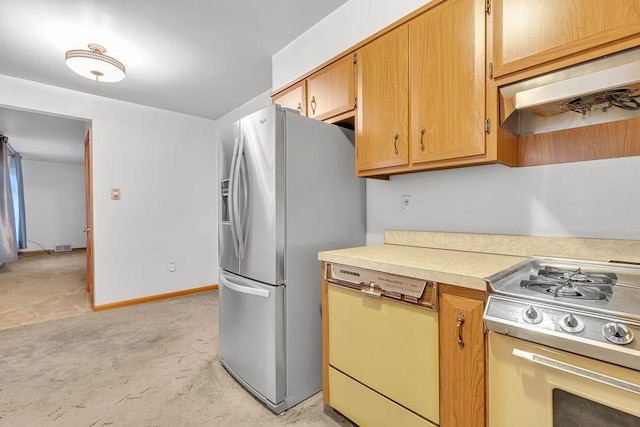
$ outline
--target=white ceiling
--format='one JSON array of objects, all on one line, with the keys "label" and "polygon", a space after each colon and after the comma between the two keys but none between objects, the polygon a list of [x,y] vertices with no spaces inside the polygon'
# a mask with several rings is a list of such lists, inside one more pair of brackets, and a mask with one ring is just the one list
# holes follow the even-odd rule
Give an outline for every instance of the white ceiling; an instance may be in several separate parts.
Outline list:
[{"label": "white ceiling", "polygon": [[9,138],[9,143],[25,160],[46,161],[62,163],[84,163],[84,142],[87,130],[90,124],[81,120],[6,108],[0,108],[0,131]]},{"label": "white ceiling", "polygon": [[[0,74],[6,75],[215,120],[251,99],[271,88],[271,56],[348,0],[54,0],[2,0],[0,4],[0,53]],[[127,70],[126,79],[117,83],[97,83],[74,74],[64,63],[64,53],[71,49],[86,49],[87,43],[98,43],[107,48],[107,54],[123,62]],[[56,125],[52,116],[32,115],[31,120],[44,119],[35,129],[24,129],[24,122],[32,113],[2,110],[0,114],[0,131],[10,137],[10,143],[18,150],[18,145],[27,154],[33,144],[28,144],[26,149],[21,141],[34,140],[37,130],[47,128],[50,141],[62,140],[73,127],[84,127],[84,123],[66,119]],[[78,158],[73,157],[51,160],[76,162]],[[40,159],[41,155],[33,153],[24,158]],[[22,128],[26,134],[15,133]],[[57,127],[61,135],[53,134]],[[80,147],[84,139],[83,134],[79,141]],[[57,152],[50,147],[44,151]]]},{"label": "white ceiling", "polygon": [[[261,93],[271,88],[271,56],[348,0],[54,0],[2,0],[0,4],[0,53],[0,74],[7,75],[211,119],[216,119]],[[107,48],[107,54],[123,62],[127,69],[127,76],[121,83],[100,84],[76,75],[64,64],[64,53],[71,49],[86,49],[87,43],[98,43]]]}]

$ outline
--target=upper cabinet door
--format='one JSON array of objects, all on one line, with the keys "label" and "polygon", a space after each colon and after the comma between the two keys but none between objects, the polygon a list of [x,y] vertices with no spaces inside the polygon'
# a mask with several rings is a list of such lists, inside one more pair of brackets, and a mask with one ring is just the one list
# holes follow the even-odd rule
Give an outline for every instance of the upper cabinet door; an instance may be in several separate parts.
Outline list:
[{"label": "upper cabinet door", "polygon": [[307,115],[306,100],[306,81],[303,80],[281,92],[274,96],[272,100],[274,104],[278,104],[284,107],[299,111],[301,115],[305,116]]},{"label": "upper cabinet door", "polygon": [[358,106],[356,114],[356,171],[359,176],[372,175],[374,170],[398,166],[408,165],[408,32],[407,25],[402,25],[361,48],[357,53],[357,78]]},{"label": "upper cabinet door", "polygon": [[562,58],[570,55],[574,55],[640,34],[640,0],[492,0],[494,65],[494,77],[499,77]]},{"label": "upper cabinet door", "polygon": [[352,55],[348,55],[316,72],[307,78],[307,115],[312,118],[320,120],[328,119],[337,115],[342,114],[355,108],[355,85],[354,62]]},{"label": "upper cabinet door", "polygon": [[409,34],[410,140],[412,164],[480,155],[485,154],[485,133],[484,129],[485,109],[485,22],[484,0],[449,0],[409,22]]}]

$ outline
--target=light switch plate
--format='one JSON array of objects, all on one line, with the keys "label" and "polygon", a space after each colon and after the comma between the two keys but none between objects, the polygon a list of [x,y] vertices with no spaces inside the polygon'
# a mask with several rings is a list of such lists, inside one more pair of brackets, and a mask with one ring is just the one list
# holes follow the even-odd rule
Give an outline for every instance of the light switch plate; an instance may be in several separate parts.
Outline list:
[{"label": "light switch plate", "polygon": [[119,188],[112,188],[111,191],[111,200],[120,200],[121,196],[121,193]]}]

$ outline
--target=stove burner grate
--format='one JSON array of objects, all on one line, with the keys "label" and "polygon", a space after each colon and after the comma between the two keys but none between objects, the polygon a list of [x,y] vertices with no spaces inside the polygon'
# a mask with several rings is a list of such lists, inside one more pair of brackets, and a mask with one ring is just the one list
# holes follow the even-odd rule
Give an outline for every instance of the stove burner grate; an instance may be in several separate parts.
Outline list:
[{"label": "stove burner grate", "polygon": [[522,280],[520,286],[536,292],[545,293],[554,297],[562,297],[587,300],[609,300],[613,292],[613,286],[618,278],[615,273],[582,272],[580,268],[576,270],[561,269],[549,266],[545,266],[545,268],[538,271],[538,275],[531,275],[529,280]]}]

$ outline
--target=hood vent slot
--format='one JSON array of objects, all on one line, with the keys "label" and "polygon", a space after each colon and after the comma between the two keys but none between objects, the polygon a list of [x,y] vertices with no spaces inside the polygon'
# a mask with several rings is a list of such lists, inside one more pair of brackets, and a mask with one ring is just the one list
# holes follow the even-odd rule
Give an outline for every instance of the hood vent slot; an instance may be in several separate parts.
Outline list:
[{"label": "hood vent slot", "polygon": [[640,117],[640,48],[609,56],[500,88],[501,102],[501,126],[518,136],[542,133]]},{"label": "hood vent slot", "polygon": [[609,109],[614,107],[630,111],[635,111],[640,110],[640,92],[638,87],[627,87],[617,89],[609,90],[590,95],[586,95],[582,97],[576,98],[560,106],[562,111],[573,111],[585,115],[589,112],[595,110],[601,110],[605,112]]}]

